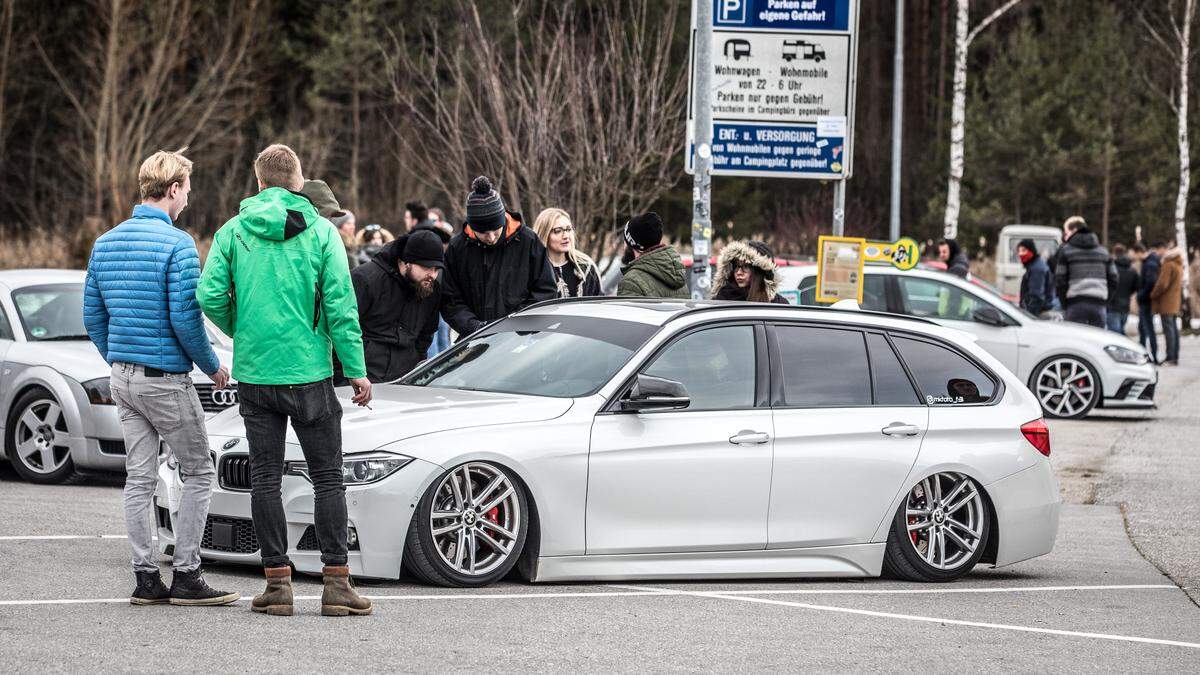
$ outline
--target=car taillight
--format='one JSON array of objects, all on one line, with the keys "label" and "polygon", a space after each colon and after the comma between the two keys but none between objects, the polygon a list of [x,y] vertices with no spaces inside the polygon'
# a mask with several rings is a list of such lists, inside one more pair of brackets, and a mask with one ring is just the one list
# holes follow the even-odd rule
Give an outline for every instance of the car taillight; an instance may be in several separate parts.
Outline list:
[{"label": "car taillight", "polygon": [[1021,426],[1021,431],[1025,438],[1044,456],[1049,457],[1051,453],[1049,430],[1043,419],[1038,419],[1029,422]]}]

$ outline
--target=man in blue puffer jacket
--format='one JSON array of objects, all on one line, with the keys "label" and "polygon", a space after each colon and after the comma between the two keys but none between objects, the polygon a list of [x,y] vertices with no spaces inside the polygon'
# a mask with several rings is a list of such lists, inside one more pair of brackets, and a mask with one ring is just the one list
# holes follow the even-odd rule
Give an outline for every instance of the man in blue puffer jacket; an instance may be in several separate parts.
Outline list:
[{"label": "man in blue puffer jacket", "polygon": [[[189,375],[195,362],[212,380],[218,389],[226,387],[230,376],[209,343],[195,293],[201,265],[193,238],[173,223],[187,205],[192,163],[179,152],[159,151],[142,163],[138,177],[142,203],[133,209],[132,217],[97,239],[88,265],[84,303],[84,324],[91,339],[111,367],[110,390],[121,420],[127,456],[124,508],[137,586],[130,599],[131,604],[218,605],[234,602],[241,596],[211,589],[201,576],[199,550],[208,510],[215,473],[209,453],[203,410]],[[173,580],[170,590],[163,585],[154,556],[150,518],[157,474],[160,436],[178,461],[183,487],[178,513],[174,518]]]}]

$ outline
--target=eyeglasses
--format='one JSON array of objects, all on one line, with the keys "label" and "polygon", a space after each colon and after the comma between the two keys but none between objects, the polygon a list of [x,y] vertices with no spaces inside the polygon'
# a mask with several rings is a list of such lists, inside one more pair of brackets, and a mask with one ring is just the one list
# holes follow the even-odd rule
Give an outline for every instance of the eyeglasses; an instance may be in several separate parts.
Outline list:
[{"label": "eyeglasses", "polygon": [[573,233],[574,231],[573,226],[564,226],[552,228],[549,232],[551,236],[559,236],[566,233]]}]

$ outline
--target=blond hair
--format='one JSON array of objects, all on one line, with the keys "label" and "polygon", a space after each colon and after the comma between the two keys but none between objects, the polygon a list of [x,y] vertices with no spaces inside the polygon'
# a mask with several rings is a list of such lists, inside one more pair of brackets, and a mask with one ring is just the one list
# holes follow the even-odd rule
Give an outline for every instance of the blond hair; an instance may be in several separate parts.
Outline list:
[{"label": "blond hair", "polygon": [[300,190],[303,183],[300,161],[297,155],[290,147],[280,144],[272,144],[259,153],[254,162],[254,168],[257,179],[266,187],[280,187],[292,190]]},{"label": "blond hair", "polygon": [[158,151],[145,160],[140,166],[138,174],[139,189],[142,200],[155,200],[165,198],[171,185],[178,183],[182,186],[190,175],[193,163],[182,154],[187,148],[185,147],[175,151]]},{"label": "blond hair", "polygon": [[[546,208],[536,217],[533,229],[542,243],[548,248],[550,232],[559,220],[566,220],[568,224],[572,222],[567,212],[559,208]],[[592,258],[577,249],[574,245],[574,238],[572,238],[572,244],[566,253],[566,258],[573,266],[581,285],[586,278],[588,271],[598,268]],[[560,288],[560,296],[565,292]]]}]

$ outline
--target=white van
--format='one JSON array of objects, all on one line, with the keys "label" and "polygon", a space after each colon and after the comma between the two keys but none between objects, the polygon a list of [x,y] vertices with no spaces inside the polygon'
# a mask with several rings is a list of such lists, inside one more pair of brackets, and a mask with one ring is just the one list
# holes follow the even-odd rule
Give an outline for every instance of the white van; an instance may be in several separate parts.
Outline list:
[{"label": "white van", "polygon": [[1056,253],[1061,243],[1061,232],[1060,228],[1032,225],[1015,224],[1003,227],[999,234],[996,257],[996,284],[1003,294],[1015,296],[1019,294],[1021,280],[1024,273],[1024,268],[1016,252],[1016,247],[1021,240],[1028,238],[1033,240],[1040,255],[1047,260]]}]

